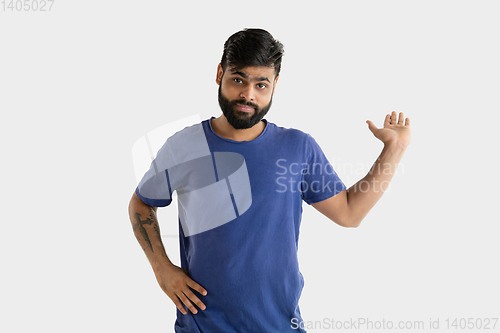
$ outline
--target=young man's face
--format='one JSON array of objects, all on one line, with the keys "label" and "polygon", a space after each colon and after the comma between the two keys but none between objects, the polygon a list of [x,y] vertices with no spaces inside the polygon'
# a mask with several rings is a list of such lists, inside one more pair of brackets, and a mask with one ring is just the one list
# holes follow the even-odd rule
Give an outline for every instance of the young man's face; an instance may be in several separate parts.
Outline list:
[{"label": "young man's face", "polygon": [[272,103],[272,98],[278,77],[275,78],[275,72],[274,68],[264,67],[246,67],[237,71],[228,67],[224,73],[220,64],[218,65],[216,81],[219,86],[219,104],[225,117],[232,126],[236,129],[243,129],[250,128],[262,120],[267,113]]}]

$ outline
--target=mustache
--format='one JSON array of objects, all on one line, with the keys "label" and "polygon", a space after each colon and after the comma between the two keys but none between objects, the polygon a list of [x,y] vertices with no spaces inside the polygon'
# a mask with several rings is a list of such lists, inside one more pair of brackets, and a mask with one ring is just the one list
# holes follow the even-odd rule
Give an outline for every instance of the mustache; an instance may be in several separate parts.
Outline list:
[{"label": "mustache", "polygon": [[236,100],[232,102],[233,106],[237,104],[245,105],[248,106],[252,107],[257,110],[258,108],[259,107],[255,104],[251,102],[243,100]]}]

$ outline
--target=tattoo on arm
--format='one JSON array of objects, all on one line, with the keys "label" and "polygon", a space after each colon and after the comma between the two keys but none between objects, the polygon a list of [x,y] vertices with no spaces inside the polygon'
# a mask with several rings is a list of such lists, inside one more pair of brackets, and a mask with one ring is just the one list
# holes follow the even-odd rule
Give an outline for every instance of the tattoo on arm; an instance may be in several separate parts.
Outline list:
[{"label": "tattoo on arm", "polygon": [[[133,226],[133,228],[134,234],[138,229],[143,238],[149,246],[152,252],[154,252],[149,236],[145,228],[144,229],[144,225],[152,225],[155,232],[159,235],[159,229],[157,220],[156,215],[153,209],[151,207],[150,210],[150,215],[143,220],[141,220],[141,214],[137,213],[135,213],[134,217],[136,221]],[[139,242],[139,237],[137,234],[136,237]],[[143,250],[145,250],[144,247]]]}]

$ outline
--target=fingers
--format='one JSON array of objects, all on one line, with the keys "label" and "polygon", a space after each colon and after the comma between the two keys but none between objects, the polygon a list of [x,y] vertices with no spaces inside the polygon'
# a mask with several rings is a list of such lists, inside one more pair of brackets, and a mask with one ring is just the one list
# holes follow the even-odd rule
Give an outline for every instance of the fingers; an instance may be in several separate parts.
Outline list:
[{"label": "fingers", "polygon": [[390,121],[391,124],[394,125],[396,124],[397,118],[397,114],[394,110],[391,114]]},{"label": "fingers", "polygon": [[184,309],[183,304],[180,300],[179,297],[175,297],[175,299],[173,298],[171,298],[174,303],[181,313],[185,315],[187,314],[187,311]]},{"label": "fingers", "polygon": [[161,287],[167,295],[173,302],[182,314],[187,315],[188,313],[184,307],[184,306],[195,315],[198,311],[196,306],[200,309],[205,310],[206,308],[205,304],[197,297],[193,291],[194,289],[203,295],[207,295],[207,291],[200,285],[190,278],[188,272],[184,269],[174,265],[165,270],[158,270],[158,271],[156,276]]},{"label": "fingers", "polygon": [[189,287],[195,290],[201,294],[205,296],[207,295],[207,291],[200,285],[194,281],[192,280],[191,280],[187,282],[187,283]]},{"label": "fingers", "polygon": [[[207,308],[206,307],[191,290],[187,290],[177,295],[177,296],[192,313],[195,314],[199,311],[197,309],[193,304],[193,303],[197,305],[200,309],[204,310]],[[183,314],[187,314],[187,313],[183,307],[181,306],[180,310]]]},{"label": "fingers", "polygon": [[402,112],[399,113],[398,124],[400,125],[404,125],[404,113]]},{"label": "fingers", "polygon": [[194,305],[198,306],[201,310],[205,310],[206,308],[205,304],[189,289],[185,289],[176,294],[177,297],[173,298],[172,299],[177,308],[186,316],[187,312],[184,307],[183,304],[195,315],[198,311]]},{"label": "fingers", "polygon": [[368,120],[365,122],[368,124],[369,128],[372,133],[378,129],[374,124],[372,121]]},{"label": "fingers", "polygon": [[391,123],[391,115],[389,114],[387,114],[384,121],[384,127],[388,127]]},{"label": "fingers", "polygon": [[[198,312],[196,308],[193,303],[201,309],[205,311],[206,307],[205,304],[192,292],[190,288],[192,288],[200,293],[200,294],[205,295],[207,294],[206,290],[194,281],[190,279],[186,281],[186,287],[181,290],[177,296],[186,306],[194,315]],[[177,306],[183,314],[188,314],[185,310],[180,303],[181,307]]]},{"label": "fingers", "polygon": [[189,307],[189,305],[185,303],[194,314],[198,313],[197,312],[197,309],[194,307],[192,303],[193,303],[199,308],[202,310],[204,310],[207,308],[206,307],[202,301],[190,290],[186,290],[188,291],[185,291],[185,296],[187,296],[188,300],[191,304]]},{"label": "fingers", "polygon": [[[182,293],[178,295],[177,296],[188,309],[194,314],[198,313],[197,312],[197,310],[190,301],[184,293]],[[181,311],[184,315],[188,313],[186,311],[182,306],[182,310]]]},{"label": "fingers", "polygon": [[408,118],[405,119],[404,114],[403,112],[399,112],[399,117],[396,111],[392,111],[392,113],[391,114],[387,114],[384,123],[384,127],[386,127],[389,125],[393,125],[410,126],[410,119]]}]

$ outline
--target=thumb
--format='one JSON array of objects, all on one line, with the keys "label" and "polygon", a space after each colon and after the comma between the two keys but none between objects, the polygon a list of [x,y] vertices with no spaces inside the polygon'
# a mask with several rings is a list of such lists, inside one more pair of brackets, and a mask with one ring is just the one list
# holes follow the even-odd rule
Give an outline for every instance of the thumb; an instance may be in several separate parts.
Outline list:
[{"label": "thumb", "polygon": [[372,121],[368,120],[366,122],[368,125],[371,132],[374,133],[374,131],[378,130],[378,129],[374,124]]}]

